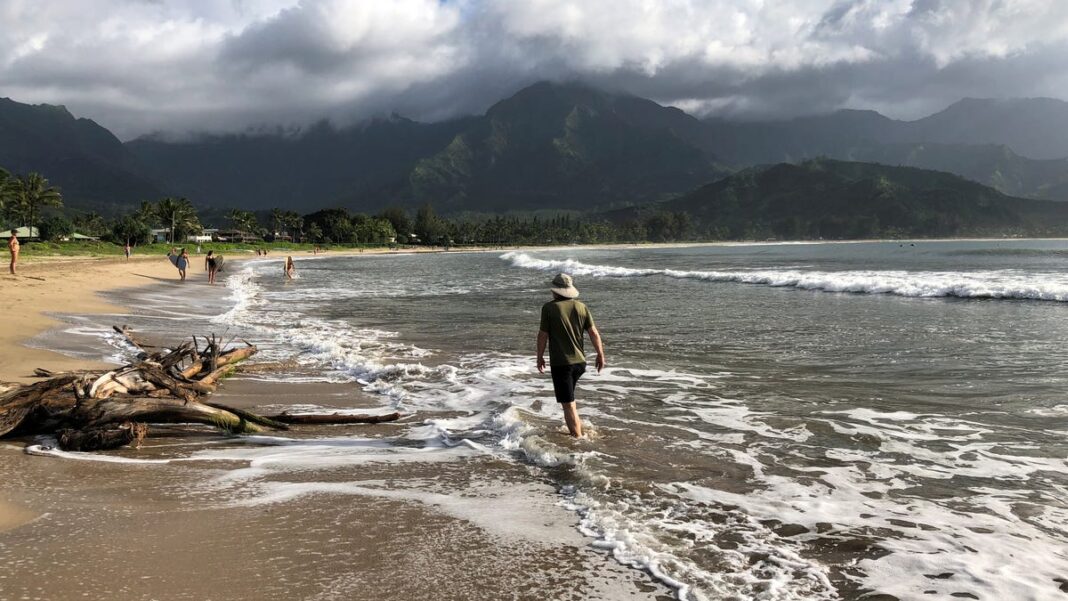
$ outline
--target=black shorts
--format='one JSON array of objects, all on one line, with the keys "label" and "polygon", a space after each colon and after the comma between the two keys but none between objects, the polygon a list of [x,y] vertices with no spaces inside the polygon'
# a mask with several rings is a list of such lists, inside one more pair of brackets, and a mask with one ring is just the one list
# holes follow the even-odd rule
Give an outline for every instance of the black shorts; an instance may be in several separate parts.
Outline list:
[{"label": "black shorts", "polygon": [[562,403],[570,403],[575,401],[575,388],[579,379],[586,372],[586,363],[557,366],[551,366],[550,370],[552,377],[555,395],[557,402]]}]

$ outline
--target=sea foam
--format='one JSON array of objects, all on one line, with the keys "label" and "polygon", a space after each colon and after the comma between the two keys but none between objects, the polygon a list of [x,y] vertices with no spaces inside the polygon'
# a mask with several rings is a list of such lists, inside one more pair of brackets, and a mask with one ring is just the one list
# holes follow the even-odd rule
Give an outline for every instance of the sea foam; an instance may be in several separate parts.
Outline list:
[{"label": "sea foam", "polygon": [[991,270],[960,272],[881,270],[828,271],[791,269],[717,270],[683,270],[652,268],[637,268],[583,263],[573,259],[555,260],[537,258],[527,253],[509,252],[500,257],[517,267],[553,272],[557,271],[586,276],[624,278],[656,276],[714,282],[728,282],[828,292],[874,294],[882,294],[923,298],[947,297],[983,299],[1011,299],[1068,302],[1068,279],[1063,274],[1045,273],[1026,273],[1014,270]]}]

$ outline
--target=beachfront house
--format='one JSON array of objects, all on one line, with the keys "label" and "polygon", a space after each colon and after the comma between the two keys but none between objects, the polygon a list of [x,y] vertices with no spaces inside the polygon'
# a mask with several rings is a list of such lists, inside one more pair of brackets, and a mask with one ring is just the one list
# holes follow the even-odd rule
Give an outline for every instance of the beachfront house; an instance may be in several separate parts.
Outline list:
[{"label": "beachfront house", "polygon": [[[16,230],[16,234],[19,239],[24,241],[39,240],[39,233],[36,227],[32,228],[24,226],[23,227],[13,228]],[[10,229],[4,230],[4,238],[10,237]]]},{"label": "beachfront house", "polygon": [[61,240],[65,242],[79,242],[98,241],[100,237],[84,235],[80,233],[74,232],[68,236],[64,236]]},{"label": "beachfront house", "polygon": [[254,234],[235,229],[233,230],[218,230],[213,237],[213,241],[224,242],[239,242],[243,243],[252,242],[262,242],[262,238]]},{"label": "beachfront house", "polygon": [[201,243],[210,242],[214,240],[214,236],[219,231],[216,229],[204,229],[201,234],[191,234],[186,237],[186,242]]},{"label": "beachfront house", "polygon": [[164,242],[168,242],[170,238],[170,228],[155,228],[151,230],[152,241],[157,243]]}]

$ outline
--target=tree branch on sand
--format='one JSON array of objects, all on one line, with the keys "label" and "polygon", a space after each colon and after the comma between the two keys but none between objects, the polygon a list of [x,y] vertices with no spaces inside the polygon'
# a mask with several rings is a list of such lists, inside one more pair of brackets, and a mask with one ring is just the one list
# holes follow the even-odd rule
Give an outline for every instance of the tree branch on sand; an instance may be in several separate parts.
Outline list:
[{"label": "tree branch on sand", "polygon": [[148,424],[206,424],[234,434],[262,432],[266,429],[285,430],[292,424],[332,424],[377,423],[399,419],[400,415],[302,414],[283,413],[275,416],[263,416],[244,410],[204,401],[217,389],[219,381],[236,370],[239,364],[258,352],[254,345],[225,349],[216,336],[203,337],[206,344],[202,349],[196,336],[172,349],[152,347],[140,341],[129,328],[116,326],[115,330],[139,351],[136,362],[108,371],[88,370],[60,373],[38,368],[34,374],[44,380],[30,384],[0,388],[0,438],[36,434],[54,434],[61,449],[83,451],[112,449],[134,443],[138,446],[149,433]]}]

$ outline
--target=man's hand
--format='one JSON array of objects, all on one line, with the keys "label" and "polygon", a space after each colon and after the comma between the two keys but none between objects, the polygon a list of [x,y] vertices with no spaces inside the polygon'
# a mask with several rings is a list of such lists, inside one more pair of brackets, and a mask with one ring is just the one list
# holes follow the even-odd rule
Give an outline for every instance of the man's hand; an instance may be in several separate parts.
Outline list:
[{"label": "man's hand", "polygon": [[596,327],[589,327],[588,332],[597,354],[596,363],[596,368],[598,372],[601,372],[606,365],[605,353],[600,333]]},{"label": "man's hand", "polygon": [[539,372],[543,374],[545,369],[545,362],[544,355],[548,341],[548,333],[545,331],[539,331],[537,338],[536,352],[537,362],[537,368]]}]

